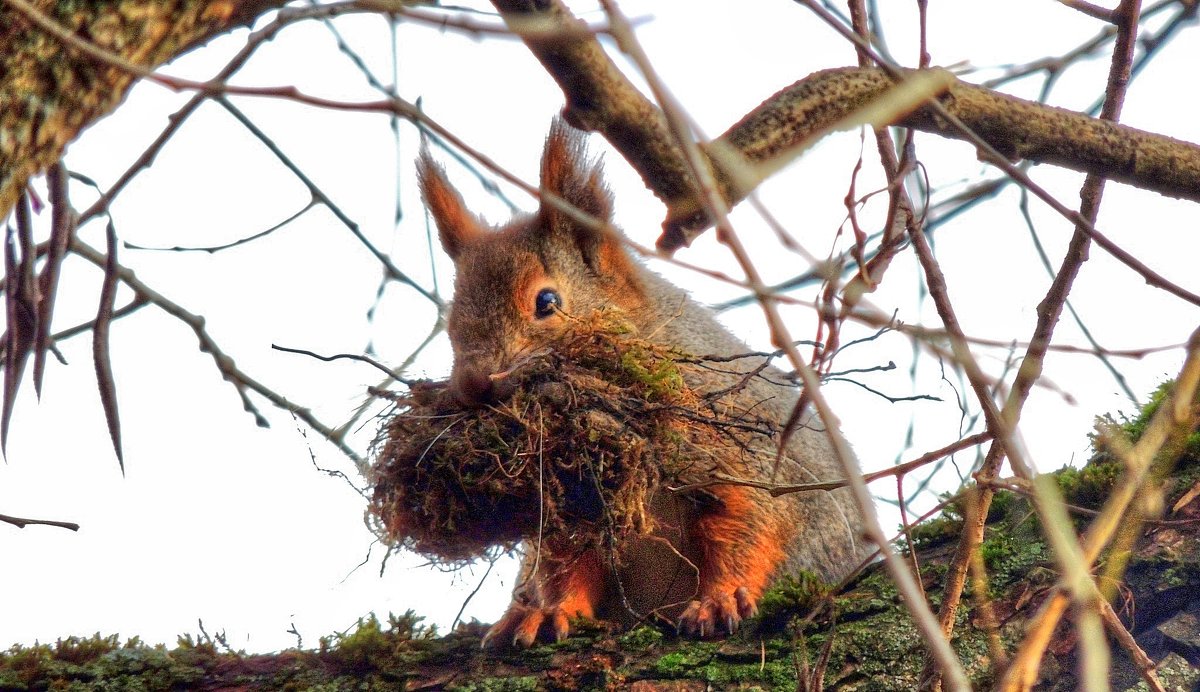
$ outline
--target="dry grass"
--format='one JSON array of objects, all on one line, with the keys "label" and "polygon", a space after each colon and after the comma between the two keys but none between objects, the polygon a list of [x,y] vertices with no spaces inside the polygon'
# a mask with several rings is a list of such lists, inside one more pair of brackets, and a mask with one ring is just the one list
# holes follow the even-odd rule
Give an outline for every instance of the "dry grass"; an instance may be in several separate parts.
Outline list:
[{"label": "dry grass", "polygon": [[424,382],[412,387],[380,430],[371,477],[374,492],[369,511],[379,522],[382,538],[440,562],[455,563],[478,557],[494,546],[511,546],[522,539],[569,537],[574,544],[618,545],[626,537],[648,533],[654,526],[647,503],[659,487],[708,478],[717,467],[710,450],[731,445],[709,399],[686,385],[684,371],[704,365],[687,355],[635,338],[612,314],[599,313],[586,320],[573,322],[550,347],[524,361],[509,374],[516,392],[504,401],[482,409],[464,409],[449,392],[446,382]]}]

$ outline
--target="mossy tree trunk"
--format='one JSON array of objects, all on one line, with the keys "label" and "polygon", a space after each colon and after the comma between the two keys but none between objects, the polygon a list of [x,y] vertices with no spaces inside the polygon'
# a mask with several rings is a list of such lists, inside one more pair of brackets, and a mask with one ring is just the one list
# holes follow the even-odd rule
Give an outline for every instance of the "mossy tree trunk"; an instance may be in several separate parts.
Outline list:
[{"label": "mossy tree trunk", "polygon": [[[67,640],[0,653],[0,691],[44,689],[148,689],[241,690],[318,689],[603,690],[801,689],[799,679],[821,680],[826,690],[918,690],[924,646],[895,588],[882,570],[874,570],[826,604],[809,625],[800,624],[821,599],[819,588],[795,580],[767,593],[760,616],[735,637],[701,642],[678,639],[668,627],[644,626],[623,634],[584,625],[565,643],[526,650],[483,651],[479,645],[486,627],[474,623],[441,638],[409,616],[361,622],[355,631],[323,639],[316,650],[291,650],[268,656],[232,652],[219,641],[182,637],[174,649],[118,642],[115,637]],[[1192,498],[1163,522],[1150,524],[1133,553],[1115,608],[1153,664],[1165,690],[1200,690],[1200,498]],[[1025,499],[1004,491],[997,496],[982,554],[991,578],[988,599],[1001,647],[1012,652],[1058,578],[1048,548]],[[970,592],[952,644],[977,690],[990,688],[999,670],[975,596]],[[962,521],[951,514],[921,527],[914,535],[924,586],[932,603],[940,600],[942,583]],[[1076,690],[1077,632],[1070,623],[1063,623],[1043,660],[1036,690]],[[1113,481],[1110,469],[1064,471],[1060,483],[1078,504],[1098,505],[1104,497],[1096,489]],[[1110,680],[1114,690],[1145,690],[1137,662],[1114,640]],[[1200,463],[1181,469],[1172,483],[1171,503],[1200,481]],[[826,665],[820,666],[824,646],[832,639]]]}]

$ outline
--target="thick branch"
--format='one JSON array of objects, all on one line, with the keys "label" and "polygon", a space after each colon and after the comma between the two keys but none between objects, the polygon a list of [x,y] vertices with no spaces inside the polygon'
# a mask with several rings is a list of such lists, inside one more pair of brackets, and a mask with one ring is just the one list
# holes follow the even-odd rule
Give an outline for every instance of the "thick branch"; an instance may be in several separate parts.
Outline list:
[{"label": "thick branch", "polygon": [[[940,100],[944,108],[1011,160],[1024,159],[1090,173],[1167,195],[1200,202],[1200,146],[1035,102],[1024,100],[955,80]],[[773,95],[717,140],[736,148],[751,162],[768,161],[802,144],[856,110],[884,95],[894,82],[881,70],[873,68],[843,68],[816,72]],[[894,124],[961,140],[959,132],[924,108],[898,119]],[[685,225],[687,212],[683,209],[667,219],[667,230]]]},{"label": "thick branch", "polygon": [[616,66],[584,23],[573,15],[560,0],[492,0],[511,30],[518,34],[566,95],[563,117],[576,128],[601,132],[641,174],[647,186],[667,204],[677,199],[697,199],[697,187],[663,112],[634,86]]},{"label": "thick branch", "polygon": [[27,181],[60,159],[65,148],[87,126],[117,107],[137,76],[125,70],[96,62],[33,24],[25,10],[30,8],[73,33],[138,65],[153,67],[168,61],[215,36],[250,22],[267,10],[284,5],[286,0],[191,0],[147,3],[142,0],[122,0],[100,3],[65,3],[48,0],[0,0],[0,102],[6,105],[0,112],[0,219],[7,216]]},{"label": "thick branch", "polygon": [[[583,25],[560,0],[492,0],[517,33],[537,19],[561,30],[559,35],[542,27],[538,32],[524,34],[525,43],[561,87],[568,101],[563,113],[576,127],[601,132],[640,173],[646,185],[669,207],[659,247],[669,251],[686,245],[709,224],[681,152],[672,139],[664,115],[621,73],[594,36],[579,30]],[[1200,146],[1096,119],[1082,114],[1008,96],[954,79],[940,100],[944,108],[1007,157],[1051,164],[1093,174],[1171,196],[1200,201]],[[826,132],[828,128],[886,93],[895,83],[879,68],[843,68],[816,72],[770,97],[717,140],[717,146],[730,145],[751,163],[766,163]],[[959,131],[926,109],[898,115],[893,124],[960,139]],[[721,190],[731,207],[750,191],[732,184],[733,176],[716,171]]]}]

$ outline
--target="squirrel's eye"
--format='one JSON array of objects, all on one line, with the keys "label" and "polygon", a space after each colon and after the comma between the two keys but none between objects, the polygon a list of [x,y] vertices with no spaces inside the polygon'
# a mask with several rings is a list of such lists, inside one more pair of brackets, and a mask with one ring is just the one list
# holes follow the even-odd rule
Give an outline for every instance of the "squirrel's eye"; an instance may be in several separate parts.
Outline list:
[{"label": "squirrel's eye", "polygon": [[535,317],[539,319],[543,319],[553,314],[556,309],[561,309],[562,305],[562,300],[557,291],[549,288],[544,288],[538,292],[535,302]]}]

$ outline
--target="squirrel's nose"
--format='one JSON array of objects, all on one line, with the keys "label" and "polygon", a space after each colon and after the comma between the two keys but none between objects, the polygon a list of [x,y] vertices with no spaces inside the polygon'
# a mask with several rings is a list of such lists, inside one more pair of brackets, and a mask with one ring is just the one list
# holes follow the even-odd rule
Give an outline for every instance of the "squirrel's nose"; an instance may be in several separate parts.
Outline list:
[{"label": "squirrel's nose", "polygon": [[476,408],[495,401],[496,397],[496,388],[492,379],[488,373],[476,368],[458,368],[452,375],[451,381],[452,391],[459,402],[464,406],[471,408]]}]

